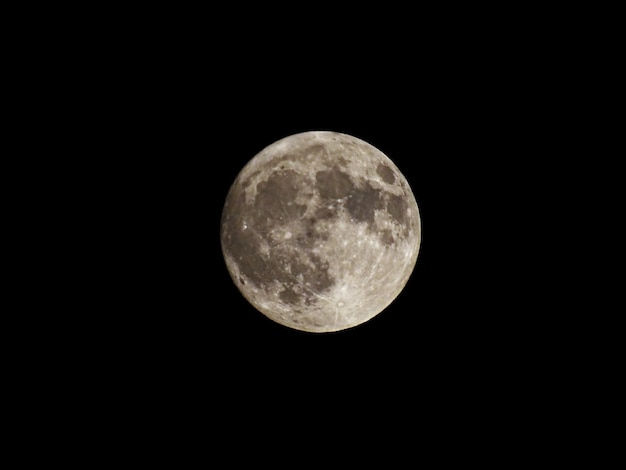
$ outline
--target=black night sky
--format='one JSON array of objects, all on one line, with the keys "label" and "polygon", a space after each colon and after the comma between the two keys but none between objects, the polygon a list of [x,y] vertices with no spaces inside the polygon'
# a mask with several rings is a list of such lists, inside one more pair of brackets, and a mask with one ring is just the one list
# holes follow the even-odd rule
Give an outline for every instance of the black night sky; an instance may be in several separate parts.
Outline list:
[{"label": "black night sky", "polygon": [[[522,111],[533,108],[532,93],[509,74],[502,50],[486,51],[478,41],[468,46],[463,40],[407,33],[396,55],[370,41],[304,45],[288,50],[271,42],[243,41],[241,46],[224,45],[224,37],[197,32],[169,47],[170,39],[139,54],[129,51],[130,59],[93,93],[83,107],[98,110],[98,125],[85,120],[83,136],[96,151],[94,180],[101,188],[99,206],[114,223],[96,227],[102,242],[93,247],[106,275],[89,302],[96,303],[97,313],[82,341],[101,352],[100,366],[111,371],[115,383],[129,383],[191,414],[198,413],[205,419],[213,413],[243,413],[245,425],[269,422],[278,414],[335,426],[337,416],[347,412],[352,419],[406,416],[412,426],[425,414],[463,413],[476,408],[467,402],[487,400],[492,386],[507,387],[534,347],[525,342],[529,332],[541,331],[539,313],[525,293],[535,288],[533,277],[521,277],[526,253],[518,235],[533,214],[515,188],[533,189],[524,178],[532,164],[533,126]],[[422,224],[421,248],[414,272],[399,297],[373,320],[352,329],[328,334],[303,333],[274,323],[253,308],[238,291],[225,267],[220,244],[220,217],[228,189],[242,167],[262,149],[282,137],[309,130],[330,130],[350,134],[374,145],[394,161],[409,182],[419,206]]]},{"label": "black night sky", "polygon": [[[502,318],[494,311],[507,306],[498,302],[505,279],[497,274],[508,253],[492,256],[492,249],[505,250],[499,235],[510,229],[498,191],[506,182],[508,167],[501,150],[512,130],[502,110],[506,99],[479,79],[459,78],[463,65],[447,65],[436,57],[422,56],[423,65],[414,68],[383,56],[362,56],[345,63],[304,55],[289,62],[248,52],[237,59],[245,68],[229,70],[227,57],[209,57],[204,65],[179,56],[171,58],[181,67],[143,85],[119,113],[114,129],[132,137],[117,159],[124,187],[133,187],[133,197],[123,212],[130,225],[131,251],[137,259],[135,276],[132,266],[123,276],[133,277],[147,305],[130,326],[137,329],[152,328],[165,345],[169,341],[178,352],[191,347],[197,362],[207,350],[222,357],[275,369],[295,355],[301,360],[329,361],[325,368],[339,371],[355,359],[365,368],[371,367],[359,358],[376,353],[381,361],[417,368],[424,358],[470,357],[494,339],[487,331]],[[416,268],[404,291],[388,309],[366,324],[349,331],[324,335],[307,334],[287,329],[266,319],[245,301],[231,281],[222,258],[219,237],[221,211],[228,189],[241,168],[261,149],[284,136],[308,130],[332,130],[357,136],[380,149],[395,162],[410,183],[422,214],[422,242]]]},{"label": "black night sky", "polygon": [[[207,353],[223,364],[233,360],[240,367],[281,372],[290,361],[303,361],[298,373],[311,368],[342,375],[346,369],[383,370],[399,366],[408,371],[472,357],[483,357],[485,345],[498,341],[489,332],[502,317],[494,312],[502,281],[489,251],[497,245],[498,232],[507,230],[493,185],[485,182],[496,176],[490,162],[505,130],[494,108],[474,90],[469,93],[448,77],[420,68],[412,72],[381,65],[382,75],[363,76],[363,71],[337,76],[319,72],[312,78],[307,66],[279,69],[273,64],[231,76],[195,77],[176,83],[163,106],[157,106],[147,125],[141,129],[152,150],[134,169],[146,188],[136,214],[158,224],[141,249],[147,260],[147,296],[157,322],[152,327],[180,354],[188,348],[196,366]],[[371,143],[391,158],[406,176],[418,202],[422,220],[422,242],[416,268],[404,291],[389,308],[369,322],[346,332],[321,335],[299,332],[280,326],[262,316],[239,294],[224,265],[219,240],[219,224],[223,202],[231,183],[245,163],[266,146],[293,133],[321,129],[348,133]],[[366,357],[376,357],[374,366]]]}]

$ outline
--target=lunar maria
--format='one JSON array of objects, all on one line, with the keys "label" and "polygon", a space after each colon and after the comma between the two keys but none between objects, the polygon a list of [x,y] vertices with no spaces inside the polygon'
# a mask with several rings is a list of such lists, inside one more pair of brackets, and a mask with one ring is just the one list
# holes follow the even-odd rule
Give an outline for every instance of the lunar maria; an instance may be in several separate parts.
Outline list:
[{"label": "lunar maria", "polygon": [[220,240],[226,267],[233,281],[247,301],[268,318],[284,326],[303,331],[321,333],[353,328],[370,320],[391,304],[404,288],[416,265],[421,239],[421,223],[417,202],[406,178],[389,157],[368,142],[347,134],[328,131],[309,131],[288,136],[265,147],[244,166],[231,186],[226,198],[222,214]]}]

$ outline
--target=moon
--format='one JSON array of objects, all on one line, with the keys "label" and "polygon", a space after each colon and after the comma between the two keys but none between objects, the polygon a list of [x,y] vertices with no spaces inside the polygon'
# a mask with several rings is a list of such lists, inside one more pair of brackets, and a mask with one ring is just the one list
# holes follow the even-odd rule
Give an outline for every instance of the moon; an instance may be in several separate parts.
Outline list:
[{"label": "moon", "polygon": [[265,147],[244,166],[229,189],[222,212],[220,238],[225,264],[233,281],[245,299],[264,315],[281,325],[306,332],[323,333],[349,329],[368,321],[388,307],[405,287],[416,265],[421,237],[421,223],[417,202],[406,178],[389,157],[368,142],[344,133],[328,131],[308,131],[287,136]]}]

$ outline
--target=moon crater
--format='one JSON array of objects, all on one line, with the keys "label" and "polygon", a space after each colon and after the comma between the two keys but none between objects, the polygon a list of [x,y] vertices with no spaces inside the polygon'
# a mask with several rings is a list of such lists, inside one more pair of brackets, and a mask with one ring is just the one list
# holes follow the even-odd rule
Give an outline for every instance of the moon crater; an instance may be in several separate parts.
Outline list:
[{"label": "moon crater", "polygon": [[261,312],[273,320],[288,327],[311,332],[329,332],[353,327],[367,321],[387,307],[403,289],[416,263],[421,238],[419,213],[416,201],[404,176],[389,158],[373,146],[352,136],[334,132],[316,131],[292,135],[271,144],[249,161],[236,178],[227,196],[222,216],[221,235],[222,250],[228,271],[244,297]]}]

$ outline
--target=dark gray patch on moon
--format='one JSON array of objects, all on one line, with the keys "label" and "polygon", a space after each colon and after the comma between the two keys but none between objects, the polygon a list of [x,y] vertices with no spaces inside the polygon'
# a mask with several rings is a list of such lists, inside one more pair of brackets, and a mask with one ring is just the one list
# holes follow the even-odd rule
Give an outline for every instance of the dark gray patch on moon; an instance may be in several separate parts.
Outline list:
[{"label": "dark gray patch on moon", "polygon": [[[315,176],[317,190],[322,200],[320,207],[316,210],[315,216],[319,219],[331,219],[339,215],[339,206],[344,206],[351,218],[358,222],[366,222],[371,232],[378,232],[380,240],[386,245],[392,245],[396,241],[390,231],[377,231],[375,216],[376,211],[386,209],[392,219],[402,226],[402,235],[407,236],[409,231],[408,226],[407,202],[404,197],[390,193],[374,187],[368,182],[361,186],[356,186],[352,178],[335,165],[332,169],[317,172]],[[377,166],[377,172],[385,182],[391,184],[396,182],[396,178],[391,168],[382,163]]]},{"label": "dark gray patch on moon", "polygon": [[292,289],[294,288],[287,288],[279,293],[279,296],[282,302],[286,303],[291,305],[296,304],[301,300],[301,296]]},{"label": "dark gray patch on moon", "polygon": [[[309,185],[305,176],[292,170],[282,170],[272,173],[267,180],[258,184],[256,198],[252,204],[246,204],[245,199],[244,188],[250,184],[233,185],[225,203],[222,243],[224,249],[236,262],[240,273],[239,282],[243,285],[247,281],[262,289],[267,288],[275,282],[284,287],[278,295],[285,304],[296,304],[302,301],[311,303],[314,296],[311,292],[321,293],[331,288],[336,280],[328,273],[329,265],[309,250],[320,240],[328,239],[328,234],[320,233],[315,226],[315,219],[300,219],[303,229],[297,236],[295,242],[291,244],[272,238],[270,231],[303,216],[308,206],[294,203],[300,189]],[[269,246],[269,253],[260,250],[263,245]]]},{"label": "dark gray patch on moon", "polygon": [[380,239],[382,243],[389,246],[390,245],[394,244],[395,240],[392,233],[390,229],[384,229],[380,234]]},{"label": "dark gray patch on moon", "polygon": [[254,203],[259,215],[265,216],[265,220],[273,221],[277,220],[280,221],[293,220],[303,215],[306,209],[306,205],[299,205],[294,202],[298,194],[299,189],[305,181],[302,175],[292,170],[286,170],[273,173],[266,181],[262,182],[257,185],[257,195]]},{"label": "dark gray patch on moon", "polygon": [[[250,229],[243,230],[233,227],[227,226],[228,231],[224,237],[224,249],[237,261],[241,274],[245,275],[251,282],[258,286],[262,285],[266,274],[272,270],[272,266],[268,264],[268,260],[263,257],[257,249],[253,249],[250,247],[259,247],[262,241],[260,235],[256,232]],[[243,281],[242,277],[239,281]]]},{"label": "dark gray patch on moon", "polygon": [[337,166],[328,171],[320,171],[316,173],[316,183],[320,196],[325,199],[339,199],[348,196],[354,188],[352,181],[349,175],[339,170]]},{"label": "dark gray patch on moon", "polygon": [[389,194],[387,204],[387,210],[391,217],[395,219],[400,225],[406,226],[408,222],[407,206],[407,202],[405,198],[401,196],[393,194]]},{"label": "dark gray patch on moon", "polygon": [[263,261],[257,253],[249,253],[251,246],[257,246],[261,242],[260,237],[256,231],[247,229],[247,206],[245,202],[245,194],[241,186],[234,184],[226,200],[222,220],[222,243],[224,250],[233,256],[240,264],[244,273],[250,278],[254,277],[253,273],[261,269]]},{"label": "dark gray patch on moon", "polygon": [[375,217],[375,211],[384,208],[384,201],[379,190],[373,187],[368,183],[364,189],[355,188],[355,190],[350,194],[346,203],[346,208],[352,217],[359,222],[367,222],[370,226],[370,228],[375,229],[374,225]]},{"label": "dark gray patch on moon", "polygon": [[368,183],[362,188],[357,187],[350,176],[335,166],[330,170],[320,171],[316,173],[316,186],[320,195],[323,200],[323,205],[319,210],[317,216],[321,218],[331,218],[338,214],[338,209],[333,206],[334,202],[340,199],[344,201],[345,206],[351,217],[360,222],[367,222],[373,230],[375,215],[375,210],[384,208],[384,202],[380,190],[373,187]]},{"label": "dark gray patch on moon", "polygon": [[402,235],[406,238],[409,234],[410,224],[410,220],[408,212],[408,204],[406,198],[399,195],[389,194],[387,202],[387,211],[390,215],[402,228]]},{"label": "dark gray patch on moon", "polygon": [[383,163],[379,163],[377,167],[377,173],[383,180],[385,182],[389,184],[393,184],[394,183],[396,179],[393,170],[388,166]]}]

